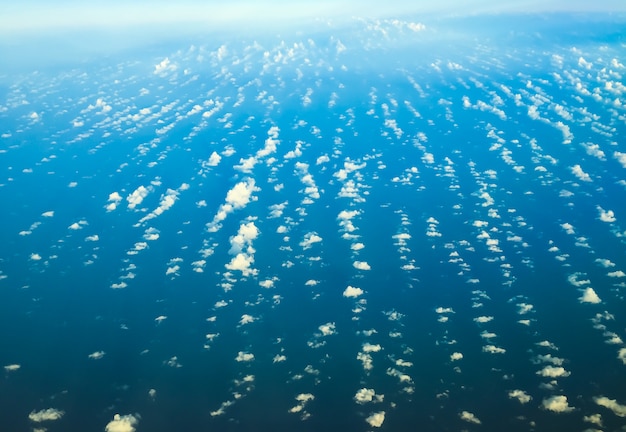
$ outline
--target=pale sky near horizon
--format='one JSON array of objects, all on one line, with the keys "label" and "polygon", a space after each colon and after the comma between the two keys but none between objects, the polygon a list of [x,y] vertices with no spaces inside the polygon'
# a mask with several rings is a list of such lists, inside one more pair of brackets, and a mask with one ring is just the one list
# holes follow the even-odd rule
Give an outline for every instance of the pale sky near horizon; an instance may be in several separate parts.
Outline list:
[{"label": "pale sky near horizon", "polygon": [[300,19],[323,18],[348,18],[352,16],[373,17],[395,17],[407,14],[464,15],[516,12],[530,13],[535,12],[571,11],[626,12],[626,0],[430,0],[377,0],[317,0],[276,0],[268,1],[236,0],[227,1],[205,0],[184,0],[180,1],[148,0],[127,1],[115,0],[60,0],[53,2],[38,0],[23,0],[0,6],[0,33],[39,33],[52,30],[95,29],[120,28],[139,25],[178,24],[207,24],[228,26],[232,24],[244,24],[249,25],[287,22]]}]

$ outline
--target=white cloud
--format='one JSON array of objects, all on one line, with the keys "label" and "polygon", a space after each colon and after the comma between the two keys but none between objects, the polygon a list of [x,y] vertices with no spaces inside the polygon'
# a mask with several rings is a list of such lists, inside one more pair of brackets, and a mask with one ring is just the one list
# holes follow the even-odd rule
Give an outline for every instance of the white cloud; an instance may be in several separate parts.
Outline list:
[{"label": "white cloud", "polygon": [[94,242],[99,241],[99,237],[96,233],[96,235],[92,235],[85,238],[85,242],[86,241]]},{"label": "white cloud", "polygon": [[336,327],[334,322],[329,322],[318,327],[322,335],[323,336],[327,336],[332,335],[336,333]]},{"label": "white cloud", "polygon": [[450,355],[451,362],[452,361],[457,361],[462,359],[463,358],[463,354],[459,352],[455,352]]},{"label": "white cloud", "polygon": [[372,427],[381,427],[385,419],[385,411],[381,411],[379,412],[373,413],[369,416],[366,418],[366,422]]},{"label": "white cloud", "polygon": [[538,371],[535,374],[545,377],[553,378],[568,377],[571,373],[566,370],[560,366],[553,366],[549,365]]},{"label": "white cloud", "polygon": [[382,402],[384,399],[384,395],[376,395],[375,390],[366,388],[362,388],[358,390],[354,397],[355,401],[359,404],[363,404],[374,401],[377,402]]},{"label": "white cloud", "polygon": [[207,165],[212,167],[216,166],[220,163],[221,159],[221,157],[217,152],[213,151],[208,160]]},{"label": "white cloud", "polygon": [[463,420],[467,422],[477,424],[481,424],[481,422],[473,413],[466,411],[461,411],[463,412],[459,413],[459,417]]},{"label": "white cloud", "polygon": [[517,390],[512,390],[508,392],[508,397],[512,399],[517,399],[520,403],[525,404],[529,402],[532,398],[532,397],[522,390],[516,389]]},{"label": "white cloud", "polygon": [[620,270],[616,270],[618,271],[615,271],[607,273],[607,276],[612,277],[626,277],[626,273]]},{"label": "white cloud", "polygon": [[97,351],[88,355],[88,358],[96,360],[98,360],[104,357],[105,353],[104,351]]},{"label": "white cloud", "polygon": [[379,352],[382,348],[379,344],[375,344],[365,343],[362,347],[363,352],[367,353],[374,352]]},{"label": "white cloud", "polygon": [[487,346],[483,346],[482,351],[485,352],[493,354],[503,354],[507,351],[506,350],[500,347],[497,347],[493,345],[485,345]]},{"label": "white cloud", "polygon": [[251,201],[255,199],[252,195],[253,191],[261,190],[255,186],[255,179],[249,178],[244,181],[237,183],[232,189],[228,191],[226,198],[227,204],[231,204],[234,209],[239,209],[244,207]]},{"label": "white cloud", "polygon": [[64,412],[53,408],[44,409],[39,411],[32,411],[29,415],[29,420],[37,423],[47,421],[51,421],[58,420],[64,416]]},{"label": "white cloud", "polygon": [[240,325],[245,325],[253,322],[257,319],[253,316],[248,314],[243,314],[239,322]]},{"label": "white cloud", "polygon": [[626,366],[626,348],[621,348],[618,352],[618,359],[621,360]]},{"label": "white cloud", "polygon": [[47,211],[41,214],[42,217],[53,217],[55,212],[53,211]]},{"label": "white cloud", "polygon": [[344,297],[353,298],[359,297],[363,294],[363,290],[361,288],[349,286],[344,290],[343,295]]},{"label": "white cloud", "polygon": [[578,164],[571,167],[572,174],[573,173],[579,180],[587,182],[591,182],[592,180],[590,176],[586,173],[583,171],[582,167]]},{"label": "white cloud", "polygon": [[609,409],[616,415],[620,417],[626,417],[626,405],[619,404],[615,399],[610,399],[606,397],[603,396],[599,397],[594,397],[593,399],[595,403],[599,405]]},{"label": "white cloud", "polygon": [[584,288],[583,295],[578,299],[583,303],[591,303],[596,304],[601,302],[601,300],[594,290],[593,288],[589,287],[585,289]]},{"label": "white cloud", "polygon": [[245,276],[256,275],[259,271],[250,267],[254,262],[254,257],[243,253],[238,253],[232,260],[224,266],[229,270],[235,271],[240,271],[244,277]]},{"label": "white cloud", "polygon": [[612,210],[605,210],[598,206],[599,216],[599,218],[602,222],[611,223],[615,222],[616,220],[614,213]]},{"label": "white cloud", "polygon": [[254,355],[251,353],[250,353],[239,351],[237,357],[234,359],[238,362],[249,362],[254,360]]},{"label": "white cloud", "polygon": [[134,415],[130,414],[126,415],[115,414],[113,420],[108,423],[105,427],[105,432],[133,432],[137,429],[135,427],[139,421],[139,415]]},{"label": "white cloud", "polygon": [[476,318],[474,318],[475,323],[476,322],[479,323],[486,323],[491,321],[494,319],[493,316],[480,316]]},{"label": "white cloud", "polygon": [[371,266],[366,262],[362,261],[354,261],[353,266],[354,267],[359,270],[365,270],[363,271],[370,270],[371,270]]},{"label": "white cloud", "polygon": [[128,195],[126,199],[128,203],[128,208],[133,209],[142,203],[142,202],[149,192],[148,188],[141,185],[134,191],[129,195]]},{"label": "white cloud", "polygon": [[562,395],[556,395],[551,397],[543,399],[542,403],[542,407],[545,409],[553,412],[562,413],[570,412],[574,410],[574,408],[568,405],[567,397]]},{"label": "white cloud", "polygon": [[8,372],[16,371],[20,369],[22,365],[18,364],[12,364],[4,366],[4,370]]},{"label": "white cloud", "polygon": [[616,151],[613,154],[614,158],[625,168],[626,168],[626,153],[623,153]]},{"label": "white cloud", "polygon": [[310,232],[305,235],[303,241],[298,244],[305,250],[310,248],[313,244],[321,242],[324,239],[318,235],[314,232]]}]

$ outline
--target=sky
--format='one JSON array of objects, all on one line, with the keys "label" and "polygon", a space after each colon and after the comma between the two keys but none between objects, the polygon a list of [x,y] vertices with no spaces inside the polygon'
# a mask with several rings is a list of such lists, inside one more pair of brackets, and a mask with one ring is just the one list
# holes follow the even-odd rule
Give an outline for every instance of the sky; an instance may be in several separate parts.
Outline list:
[{"label": "sky", "polygon": [[339,1],[319,0],[287,1],[283,0],[265,1],[238,0],[225,2],[213,0],[186,0],[175,2],[161,0],[113,1],[93,0],[89,1],[63,0],[52,2],[37,0],[24,0],[19,2],[5,2],[0,8],[0,33],[30,33],[76,29],[97,29],[147,25],[192,24],[231,27],[239,24],[268,26],[315,17],[340,19],[353,16],[376,17],[387,17],[411,14],[468,15],[490,13],[566,11],[617,11],[626,12],[626,3],[622,0],[511,0],[504,2],[500,0],[415,0],[411,1],[389,0],[384,2],[369,0],[349,0]]}]

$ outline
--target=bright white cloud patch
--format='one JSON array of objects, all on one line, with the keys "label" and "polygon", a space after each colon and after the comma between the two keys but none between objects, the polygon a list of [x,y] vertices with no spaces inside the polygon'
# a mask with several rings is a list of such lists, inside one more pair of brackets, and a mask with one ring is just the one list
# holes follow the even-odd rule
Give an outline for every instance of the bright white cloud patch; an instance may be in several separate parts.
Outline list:
[{"label": "bright white cloud patch", "polygon": [[562,395],[556,395],[543,399],[541,406],[546,410],[558,413],[565,413],[573,411],[574,409],[573,407],[569,406],[568,401],[566,396]]},{"label": "bright white cloud patch", "polygon": [[371,270],[371,266],[366,262],[362,261],[356,261],[353,263],[353,267],[359,270],[363,270],[366,271]]},{"label": "bright white cloud patch", "polygon": [[596,304],[601,302],[601,300],[593,288],[589,287],[583,290],[583,294],[579,299],[581,302],[585,303],[589,303]]},{"label": "bright white cloud patch", "polygon": [[573,175],[574,175],[580,180],[586,182],[591,182],[592,180],[590,176],[585,172],[583,170],[581,166],[577,164],[577,165],[571,167],[571,171]]},{"label": "bright white cloud patch", "polygon": [[105,432],[134,432],[139,421],[140,416],[131,414],[125,415],[115,414],[113,420],[108,423],[105,427]]},{"label": "bright white cloud patch", "polygon": [[385,411],[381,411],[379,412],[373,413],[369,416],[366,418],[366,422],[372,427],[377,427],[375,428],[381,427],[385,419]]},{"label": "bright white cloud patch", "polygon": [[49,409],[45,409],[38,411],[33,411],[28,415],[29,419],[33,422],[38,423],[46,421],[53,421],[61,419],[65,413],[63,411],[52,408],[47,408]]},{"label": "bright white cloud patch", "polygon": [[473,413],[466,411],[461,411],[463,412],[459,413],[459,417],[463,420],[467,422],[477,424],[481,424],[481,422]]},{"label": "bright white cloud patch", "polygon": [[355,401],[359,404],[365,404],[371,402],[381,402],[385,399],[383,395],[377,395],[374,389],[362,388],[357,391],[354,397]]},{"label": "bright white cloud patch", "polygon": [[520,403],[525,404],[529,402],[532,398],[532,397],[522,390],[517,389],[508,392],[508,397],[512,399],[517,399]]},{"label": "bright white cloud patch", "polygon": [[616,415],[620,417],[626,417],[626,405],[618,403],[615,399],[610,399],[606,397],[603,396],[599,397],[594,397],[593,399],[595,403],[599,405],[609,409]]},{"label": "bright white cloud patch", "polygon": [[250,362],[254,360],[255,356],[251,353],[244,352],[239,350],[238,354],[235,359],[238,362]]},{"label": "bright white cloud patch", "polygon": [[363,290],[361,288],[349,286],[343,291],[343,296],[345,297],[352,298],[356,298],[362,295],[363,294]]}]

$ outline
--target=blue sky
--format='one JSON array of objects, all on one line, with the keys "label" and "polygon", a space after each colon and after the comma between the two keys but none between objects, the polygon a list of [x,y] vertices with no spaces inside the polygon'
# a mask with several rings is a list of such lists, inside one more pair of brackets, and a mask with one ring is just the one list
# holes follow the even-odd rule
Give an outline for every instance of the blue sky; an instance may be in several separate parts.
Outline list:
[{"label": "blue sky", "polygon": [[563,11],[617,11],[626,12],[626,2],[622,0],[510,0],[504,2],[500,0],[417,0],[409,1],[393,0],[381,1],[363,0],[359,1],[351,0],[337,1],[321,0],[287,1],[283,0],[265,1],[237,0],[233,1],[195,0],[185,0],[178,2],[160,0],[114,1],[93,0],[89,1],[68,0],[52,2],[37,0],[21,0],[0,6],[0,32],[35,32],[92,28],[116,28],[141,25],[189,24],[230,26],[239,24],[254,25],[278,24],[306,18],[330,18],[339,19],[354,16],[377,17],[398,16],[409,14],[468,15],[487,13]]}]

